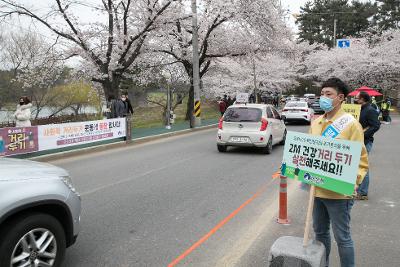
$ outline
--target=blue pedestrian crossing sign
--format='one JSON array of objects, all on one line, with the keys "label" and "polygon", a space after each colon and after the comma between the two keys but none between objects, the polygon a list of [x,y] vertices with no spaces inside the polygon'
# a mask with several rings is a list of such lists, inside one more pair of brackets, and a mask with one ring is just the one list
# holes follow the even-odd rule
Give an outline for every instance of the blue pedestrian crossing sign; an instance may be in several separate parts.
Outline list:
[{"label": "blue pedestrian crossing sign", "polygon": [[340,48],[350,48],[350,45],[351,43],[349,39],[337,39],[337,47]]}]

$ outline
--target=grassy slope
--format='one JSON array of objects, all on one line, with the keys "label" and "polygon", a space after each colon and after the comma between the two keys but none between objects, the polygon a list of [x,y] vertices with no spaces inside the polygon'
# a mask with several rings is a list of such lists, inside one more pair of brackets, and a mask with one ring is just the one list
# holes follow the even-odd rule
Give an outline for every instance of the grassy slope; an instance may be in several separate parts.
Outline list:
[{"label": "grassy slope", "polygon": [[[148,107],[142,107],[136,110],[133,117],[133,124],[135,128],[144,128],[161,126],[163,125],[162,118],[162,108],[154,105],[152,106],[149,105]],[[201,119],[217,119],[221,116],[216,101],[202,99],[202,108]],[[175,123],[183,122],[185,118],[187,102],[187,98],[185,98],[182,104],[178,106],[175,110],[176,118]]]}]

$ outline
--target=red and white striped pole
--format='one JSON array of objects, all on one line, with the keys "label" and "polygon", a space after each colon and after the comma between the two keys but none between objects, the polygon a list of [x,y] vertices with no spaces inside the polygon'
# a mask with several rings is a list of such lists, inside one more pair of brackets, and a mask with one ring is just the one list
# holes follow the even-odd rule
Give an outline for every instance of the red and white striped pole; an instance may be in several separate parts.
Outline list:
[{"label": "red and white striped pole", "polygon": [[280,175],[280,183],[279,202],[279,216],[277,220],[278,223],[281,224],[289,224],[289,221],[287,213],[287,177],[282,175]]}]

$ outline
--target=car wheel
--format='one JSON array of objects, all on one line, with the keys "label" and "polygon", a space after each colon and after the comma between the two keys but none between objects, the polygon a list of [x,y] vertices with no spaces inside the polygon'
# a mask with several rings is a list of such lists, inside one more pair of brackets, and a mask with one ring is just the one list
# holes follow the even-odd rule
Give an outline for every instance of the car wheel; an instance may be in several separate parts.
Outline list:
[{"label": "car wheel", "polygon": [[3,241],[0,241],[0,266],[51,266],[56,267],[60,266],[64,258],[66,247],[66,239],[64,229],[58,220],[50,215],[39,213],[33,213],[20,216],[7,224],[10,225],[0,232]]},{"label": "car wheel", "polygon": [[266,154],[271,154],[272,150],[272,136],[270,136],[270,137],[267,144],[263,149],[263,153]]},{"label": "car wheel", "polygon": [[285,145],[286,136],[287,134],[287,130],[285,129],[283,136],[283,138],[281,142],[280,141],[279,145]]},{"label": "car wheel", "polygon": [[218,151],[221,152],[226,152],[227,150],[227,146],[225,145],[217,145]]}]

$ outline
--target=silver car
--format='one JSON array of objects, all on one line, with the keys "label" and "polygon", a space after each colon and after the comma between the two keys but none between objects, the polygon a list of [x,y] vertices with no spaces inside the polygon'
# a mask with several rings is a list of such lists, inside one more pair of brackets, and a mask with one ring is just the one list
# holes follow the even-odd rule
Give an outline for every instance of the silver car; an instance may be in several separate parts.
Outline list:
[{"label": "silver car", "polygon": [[66,248],[74,244],[80,229],[81,198],[73,186],[71,179],[66,171],[53,165],[24,160],[0,158],[0,266],[4,267],[25,266],[60,266],[63,260]]}]

